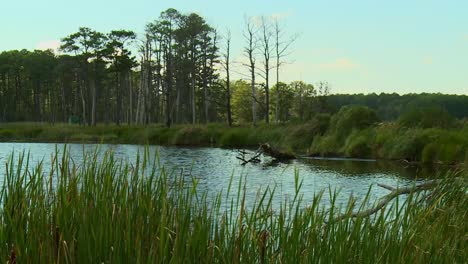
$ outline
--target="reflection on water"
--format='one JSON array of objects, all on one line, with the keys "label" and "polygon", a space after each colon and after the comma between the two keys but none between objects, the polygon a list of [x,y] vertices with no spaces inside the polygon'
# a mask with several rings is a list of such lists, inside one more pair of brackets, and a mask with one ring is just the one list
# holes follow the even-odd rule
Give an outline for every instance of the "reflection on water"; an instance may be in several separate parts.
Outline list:
[{"label": "reflection on water", "polygon": [[[285,163],[274,163],[265,158],[263,163],[240,166],[240,162],[236,158],[237,152],[232,150],[215,148],[189,148],[153,146],[149,147],[151,155],[158,155],[160,164],[172,172],[172,176],[182,175],[198,179],[198,188],[213,195],[221,191],[225,193],[232,176],[232,183],[235,187],[244,176],[246,180],[246,198],[248,203],[252,203],[256,198],[258,193],[270,188],[276,187],[273,202],[277,205],[286,199],[294,197],[295,193],[295,172],[303,182],[301,192],[305,203],[310,202],[313,196],[323,190],[339,189],[338,203],[345,204],[351,194],[359,200],[367,194],[370,186],[374,186],[371,192],[371,197],[375,199],[388,193],[388,191],[373,185],[381,183],[393,186],[413,185],[415,177],[421,178],[425,172],[414,168],[406,168],[397,163],[377,161],[326,160],[306,159],[301,159]],[[50,168],[50,157],[57,151],[62,152],[64,144],[34,143],[0,143],[0,163],[4,164],[13,151],[16,153],[24,151],[29,152],[32,165],[44,159],[44,172]],[[142,152],[144,147],[135,145],[100,145],[100,154],[107,150],[112,150],[116,157],[126,162],[135,163],[138,152]],[[67,144],[71,156],[78,165],[82,161],[84,152],[93,152],[98,145],[90,144]],[[328,202],[328,196],[324,195],[323,203]],[[3,177],[5,170],[1,168],[0,177]],[[233,197],[238,194],[232,193]]]}]

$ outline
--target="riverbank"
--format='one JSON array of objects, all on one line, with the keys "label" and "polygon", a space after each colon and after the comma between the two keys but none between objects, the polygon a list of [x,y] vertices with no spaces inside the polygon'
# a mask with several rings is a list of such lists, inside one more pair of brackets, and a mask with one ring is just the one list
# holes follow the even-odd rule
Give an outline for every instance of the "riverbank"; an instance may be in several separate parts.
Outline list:
[{"label": "riverbank", "polygon": [[91,143],[172,145],[181,146],[206,146],[228,148],[256,148],[262,143],[268,143],[285,153],[293,153],[297,155],[332,157],[365,158],[397,160],[408,162],[434,163],[451,165],[464,163],[468,165],[468,125],[453,129],[427,128],[406,128],[394,123],[382,123],[367,126],[363,128],[338,129],[324,122],[316,121],[303,124],[244,126],[229,127],[222,124],[194,125],[178,125],[168,128],[161,125],[134,126],[99,125],[92,127],[63,124],[18,123],[0,124],[0,141],[6,142]]}]

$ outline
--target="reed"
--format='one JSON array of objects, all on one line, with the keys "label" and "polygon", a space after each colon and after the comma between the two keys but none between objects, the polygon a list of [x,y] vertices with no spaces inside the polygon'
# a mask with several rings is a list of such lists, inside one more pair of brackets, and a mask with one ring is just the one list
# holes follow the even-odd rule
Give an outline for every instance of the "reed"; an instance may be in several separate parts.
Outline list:
[{"label": "reed", "polygon": [[[275,192],[274,186],[259,194],[255,202],[247,204],[245,190],[249,187],[245,178],[236,186],[231,183],[227,189],[216,194],[198,191],[196,179],[188,179],[168,171],[155,160],[149,160],[147,150],[139,156],[135,164],[129,164],[115,159],[111,152],[101,153],[97,150],[86,155],[82,164],[76,164],[65,149],[53,155],[51,169],[45,169],[43,163],[32,166],[27,154],[12,155],[5,167],[0,196],[0,257],[3,262],[17,263],[249,263],[463,263],[467,258],[467,228],[466,224],[468,203],[466,186],[448,178],[428,197],[421,193],[410,194],[406,199],[398,199],[370,217],[346,218],[340,221],[331,221],[338,213],[365,210],[370,200],[358,206],[351,197],[346,207],[340,209],[336,202],[336,192],[331,189],[305,202],[299,191],[302,187],[299,176],[296,177],[296,196],[276,207],[272,203]],[[329,209],[322,207],[320,202],[322,195],[329,195],[331,203]]]}]

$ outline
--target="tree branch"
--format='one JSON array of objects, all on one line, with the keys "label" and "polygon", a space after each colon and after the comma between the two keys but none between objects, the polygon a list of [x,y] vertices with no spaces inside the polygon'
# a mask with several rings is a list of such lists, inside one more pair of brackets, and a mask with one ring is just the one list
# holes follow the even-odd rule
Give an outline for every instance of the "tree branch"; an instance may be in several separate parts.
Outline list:
[{"label": "tree branch", "polygon": [[336,222],[347,219],[352,218],[358,218],[367,217],[379,211],[380,210],[395,198],[400,195],[418,192],[434,188],[439,182],[434,180],[435,181],[429,181],[412,187],[396,188],[387,185],[381,184],[377,185],[381,187],[392,191],[392,192],[381,198],[377,204],[373,207],[367,210],[349,213],[339,215],[330,221],[332,222]]}]

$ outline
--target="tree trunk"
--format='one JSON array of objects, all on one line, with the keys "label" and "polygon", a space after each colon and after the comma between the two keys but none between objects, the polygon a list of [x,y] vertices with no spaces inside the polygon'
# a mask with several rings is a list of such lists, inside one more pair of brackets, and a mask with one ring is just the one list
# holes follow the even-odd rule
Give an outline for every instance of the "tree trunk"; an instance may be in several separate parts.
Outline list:
[{"label": "tree trunk", "polygon": [[256,97],[255,78],[255,66],[252,62],[251,67],[251,81],[252,99],[252,109],[253,121],[253,125],[255,126],[257,122],[257,112],[256,114],[257,108]]},{"label": "tree trunk", "polygon": [[91,126],[95,126],[96,124],[96,82],[95,78],[92,78],[90,85],[91,87],[91,97],[92,102],[91,111]]}]

